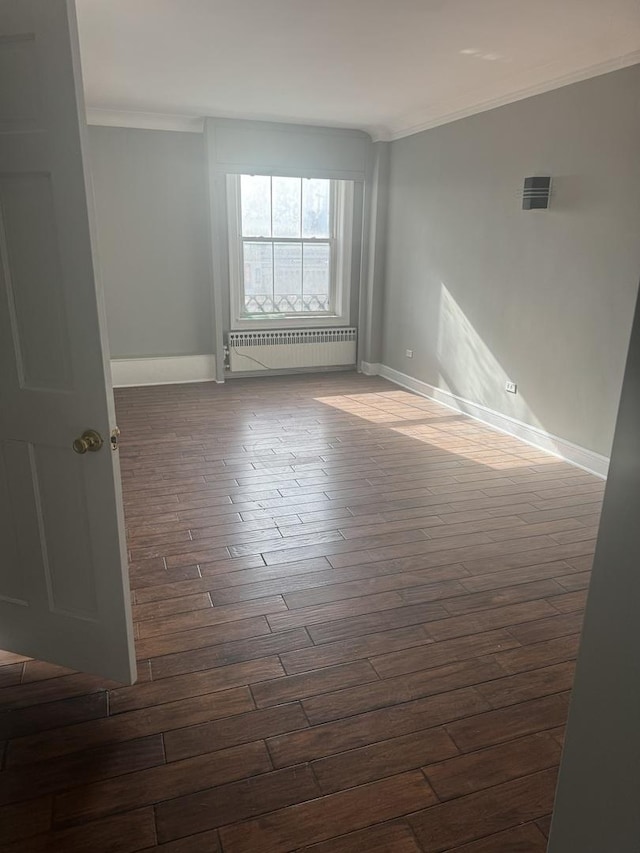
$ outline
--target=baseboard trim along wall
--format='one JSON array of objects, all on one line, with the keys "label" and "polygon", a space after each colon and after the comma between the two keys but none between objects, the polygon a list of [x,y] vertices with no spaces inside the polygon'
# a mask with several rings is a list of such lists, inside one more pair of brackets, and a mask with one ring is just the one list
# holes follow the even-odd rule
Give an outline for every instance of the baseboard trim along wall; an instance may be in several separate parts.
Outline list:
[{"label": "baseboard trim along wall", "polygon": [[111,359],[112,382],[114,387],[125,387],[215,381],[215,356],[211,354],[204,355],[167,357],[152,357],[125,359]]},{"label": "baseboard trim along wall", "polygon": [[361,371],[366,375],[379,375],[398,385],[467,415],[495,429],[518,438],[531,445],[549,452],[570,463],[603,479],[606,479],[609,463],[608,458],[545,431],[429,384],[382,364],[361,362]]}]

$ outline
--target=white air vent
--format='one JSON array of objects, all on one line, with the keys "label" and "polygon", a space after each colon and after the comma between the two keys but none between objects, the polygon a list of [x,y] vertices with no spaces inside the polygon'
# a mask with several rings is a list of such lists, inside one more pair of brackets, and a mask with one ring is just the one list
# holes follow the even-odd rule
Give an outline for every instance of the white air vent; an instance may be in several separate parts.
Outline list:
[{"label": "white air vent", "polygon": [[230,366],[232,373],[263,370],[329,366],[347,366],[355,364],[357,333],[356,328],[337,328],[333,329],[299,330],[280,330],[253,332],[230,332],[228,338],[228,343],[230,354]]}]

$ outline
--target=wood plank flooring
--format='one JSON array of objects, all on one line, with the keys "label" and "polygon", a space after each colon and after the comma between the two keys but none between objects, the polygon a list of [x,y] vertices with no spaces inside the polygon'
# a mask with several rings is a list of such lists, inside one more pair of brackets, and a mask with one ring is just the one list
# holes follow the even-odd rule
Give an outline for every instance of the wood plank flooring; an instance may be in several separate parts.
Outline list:
[{"label": "wood plank flooring", "polygon": [[303,849],[320,853],[451,851],[458,853],[540,853],[544,851],[603,488],[603,482],[557,459],[377,378],[337,374],[238,380],[225,383],[121,390],[116,394],[140,682],[131,688],[0,652],[0,845],[6,853],[129,853],[154,849],[161,853],[276,853]]}]

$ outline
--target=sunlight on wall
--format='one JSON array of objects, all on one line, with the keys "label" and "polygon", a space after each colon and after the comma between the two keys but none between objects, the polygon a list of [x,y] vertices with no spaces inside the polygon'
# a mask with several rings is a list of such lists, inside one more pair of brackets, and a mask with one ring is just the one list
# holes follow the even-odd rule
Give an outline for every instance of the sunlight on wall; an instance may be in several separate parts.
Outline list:
[{"label": "sunlight on wall", "polygon": [[441,387],[465,399],[493,409],[498,409],[511,417],[522,420],[542,430],[541,425],[520,393],[512,395],[505,391],[505,381],[518,378],[509,375],[491,351],[446,287],[441,282],[440,311],[438,329],[437,354]]},{"label": "sunlight on wall", "polygon": [[[391,430],[422,443],[495,468],[504,468],[555,463],[557,457],[564,458],[569,442],[548,433],[520,392],[514,395],[505,391],[506,381],[518,381],[518,377],[508,373],[443,282],[440,282],[440,296],[436,338],[431,344],[438,367],[437,385],[428,385],[419,374],[407,378],[416,380],[417,391],[425,390],[434,400],[405,391],[375,392],[315,398],[322,403],[375,424],[386,425]],[[421,372],[416,362],[417,374]]]},{"label": "sunlight on wall", "polygon": [[445,397],[440,401],[459,411],[467,413],[500,427],[496,420],[509,420],[508,433],[522,437],[526,442],[531,440],[531,431],[535,433],[535,445],[563,458],[563,452],[556,437],[548,433],[518,389],[518,394],[511,394],[505,391],[506,380],[517,381],[517,377],[509,375],[489,348],[444,283],[440,281],[440,309],[436,350],[439,380],[438,387]]}]

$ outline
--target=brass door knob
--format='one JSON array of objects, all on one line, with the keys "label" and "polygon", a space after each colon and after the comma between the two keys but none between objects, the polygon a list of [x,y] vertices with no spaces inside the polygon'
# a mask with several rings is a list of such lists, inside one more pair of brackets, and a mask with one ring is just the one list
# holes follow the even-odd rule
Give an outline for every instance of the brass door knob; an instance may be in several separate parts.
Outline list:
[{"label": "brass door knob", "polygon": [[88,452],[96,452],[100,450],[103,445],[103,439],[99,433],[92,429],[88,429],[83,433],[81,437],[75,439],[73,443],[73,449],[76,453],[81,454]]}]

